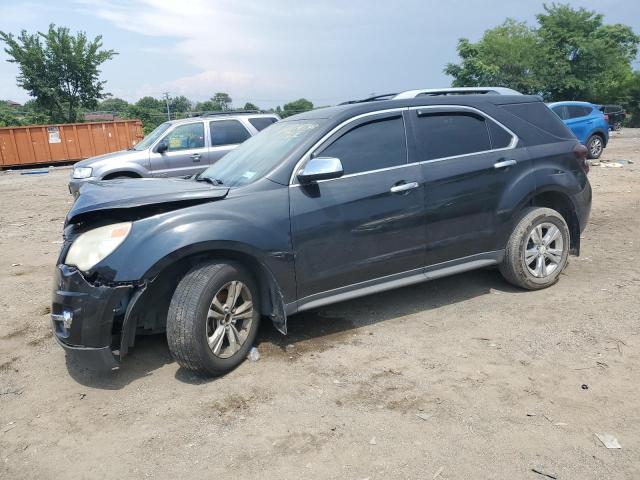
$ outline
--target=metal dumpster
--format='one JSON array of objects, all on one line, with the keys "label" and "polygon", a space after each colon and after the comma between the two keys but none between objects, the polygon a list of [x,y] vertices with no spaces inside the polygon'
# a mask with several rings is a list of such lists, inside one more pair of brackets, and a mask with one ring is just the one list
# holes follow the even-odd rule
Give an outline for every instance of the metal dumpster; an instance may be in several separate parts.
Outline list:
[{"label": "metal dumpster", "polygon": [[51,164],[76,161],[93,156],[130,148],[143,138],[142,125],[139,120],[116,120],[118,121],[47,125],[39,125],[20,127],[0,128],[0,168],[26,165]]}]

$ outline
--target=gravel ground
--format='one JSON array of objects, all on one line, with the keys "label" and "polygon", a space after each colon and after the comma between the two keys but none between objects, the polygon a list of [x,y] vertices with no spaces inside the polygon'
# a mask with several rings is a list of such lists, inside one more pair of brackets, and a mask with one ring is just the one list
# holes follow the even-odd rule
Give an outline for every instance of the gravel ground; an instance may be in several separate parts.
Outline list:
[{"label": "gravel ground", "polygon": [[[595,192],[591,222],[584,234],[582,257],[574,258],[556,286],[539,292],[518,291],[504,282],[497,271],[481,270],[351,301],[291,317],[289,336],[283,337],[264,321],[257,342],[262,359],[245,363],[225,377],[206,381],[181,369],[171,359],[164,336],[142,337],[120,371],[99,376],[68,362],[50,334],[48,314],[52,273],[60,243],[62,221],[72,201],[66,189],[69,169],[53,169],[49,174],[28,176],[15,172],[0,173],[0,477],[10,479],[55,478],[230,478],[290,479],[309,478],[364,479],[401,478],[416,479],[509,478],[546,480],[534,468],[562,479],[631,479],[640,477],[640,275],[638,247],[640,239],[640,130],[627,129],[612,139],[601,166],[593,166],[590,178]],[[595,436],[596,432],[613,434],[623,448],[607,450]],[[607,166],[619,160],[635,161],[618,168]]]}]

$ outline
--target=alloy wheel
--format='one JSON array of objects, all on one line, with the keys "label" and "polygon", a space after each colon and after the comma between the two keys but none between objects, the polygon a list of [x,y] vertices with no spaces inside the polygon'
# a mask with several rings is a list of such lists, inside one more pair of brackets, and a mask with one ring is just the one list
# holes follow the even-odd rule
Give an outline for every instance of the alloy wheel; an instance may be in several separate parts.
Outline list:
[{"label": "alloy wheel", "polygon": [[239,281],[231,281],[220,288],[213,298],[208,311],[206,326],[207,343],[213,354],[220,358],[228,358],[234,355],[245,343],[250,331],[254,312],[251,294],[247,286]]},{"label": "alloy wheel", "polygon": [[564,256],[564,241],[561,230],[554,223],[545,222],[535,226],[530,232],[523,255],[523,259],[526,267],[530,274],[537,278],[544,278],[553,274],[562,264]]},{"label": "alloy wheel", "polygon": [[594,136],[594,137],[589,143],[589,151],[592,157],[597,158],[600,154],[603,148],[603,143],[600,137]]}]

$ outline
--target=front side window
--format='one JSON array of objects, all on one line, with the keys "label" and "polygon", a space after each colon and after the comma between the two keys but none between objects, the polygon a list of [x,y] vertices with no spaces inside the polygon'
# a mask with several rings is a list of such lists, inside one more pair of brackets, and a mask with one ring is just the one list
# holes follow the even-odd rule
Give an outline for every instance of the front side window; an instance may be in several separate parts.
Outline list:
[{"label": "front side window", "polygon": [[446,113],[418,114],[415,123],[416,142],[421,160],[429,160],[462,155],[492,150],[487,126],[483,117],[470,113],[448,112]]},{"label": "front side window", "polygon": [[155,141],[163,135],[170,127],[172,123],[166,122],[161,124],[146,136],[145,135],[144,139],[133,147],[134,150],[142,151],[148,148],[155,143]]},{"label": "front side window", "polygon": [[167,151],[176,151],[189,149],[204,148],[204,124],[201,122],[178,126],[166,136],[163,140],[167,145],[168,147]]},{"label": "front side window", "polygon": [[211,146],[217,146],[239,144],[243,142],[251,136],[245,127],[238,120],[220,120],[210,122],[211,142]]},{"label": "front side window", "polygon": [[318,156],[339,158],[342,164],[345,174],[351,174],[391,167],[407,163],[407,154],[404,124],[402,115],[394,117],[371,121],[355,127],[340,137],[320,152]]}]

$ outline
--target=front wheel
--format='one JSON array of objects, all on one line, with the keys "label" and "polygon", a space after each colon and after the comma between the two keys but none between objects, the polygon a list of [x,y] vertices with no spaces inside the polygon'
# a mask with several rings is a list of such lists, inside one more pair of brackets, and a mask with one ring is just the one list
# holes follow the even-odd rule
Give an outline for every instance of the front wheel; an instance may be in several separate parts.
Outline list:
[{"label": "front wheel", "polygon": [[568,227],[563,217],[557,211],[547,208],[533,207],[524,211],[519,221],[512,232],[505,249],[505,255],[500,270],[505,279],[514,285],[529,290],[536,290],[548,287],[556,283],[562,271],[567,264],[570,245],[570,236]]},{"label": "front wheel", "polygon": [[598,135],[592,135],[588,140],[586,145],[588,152],[588,157],[591,159],[598,159],[602,155],[604,147],[604,143],[603,138]]},{"label": "front wheel", "polygon": [[199,265],[190,270],[179,283],[174,293],[169,307],[167,319],[167,340],[172,355],[182,367],[201,373],[212,375],[220,375],[228,372],[240,364],[246,357],[256,338],[260,319],[259,304],[259,291],[251,275],[238,265],[230,263],[217,263],[213,262]]}]

